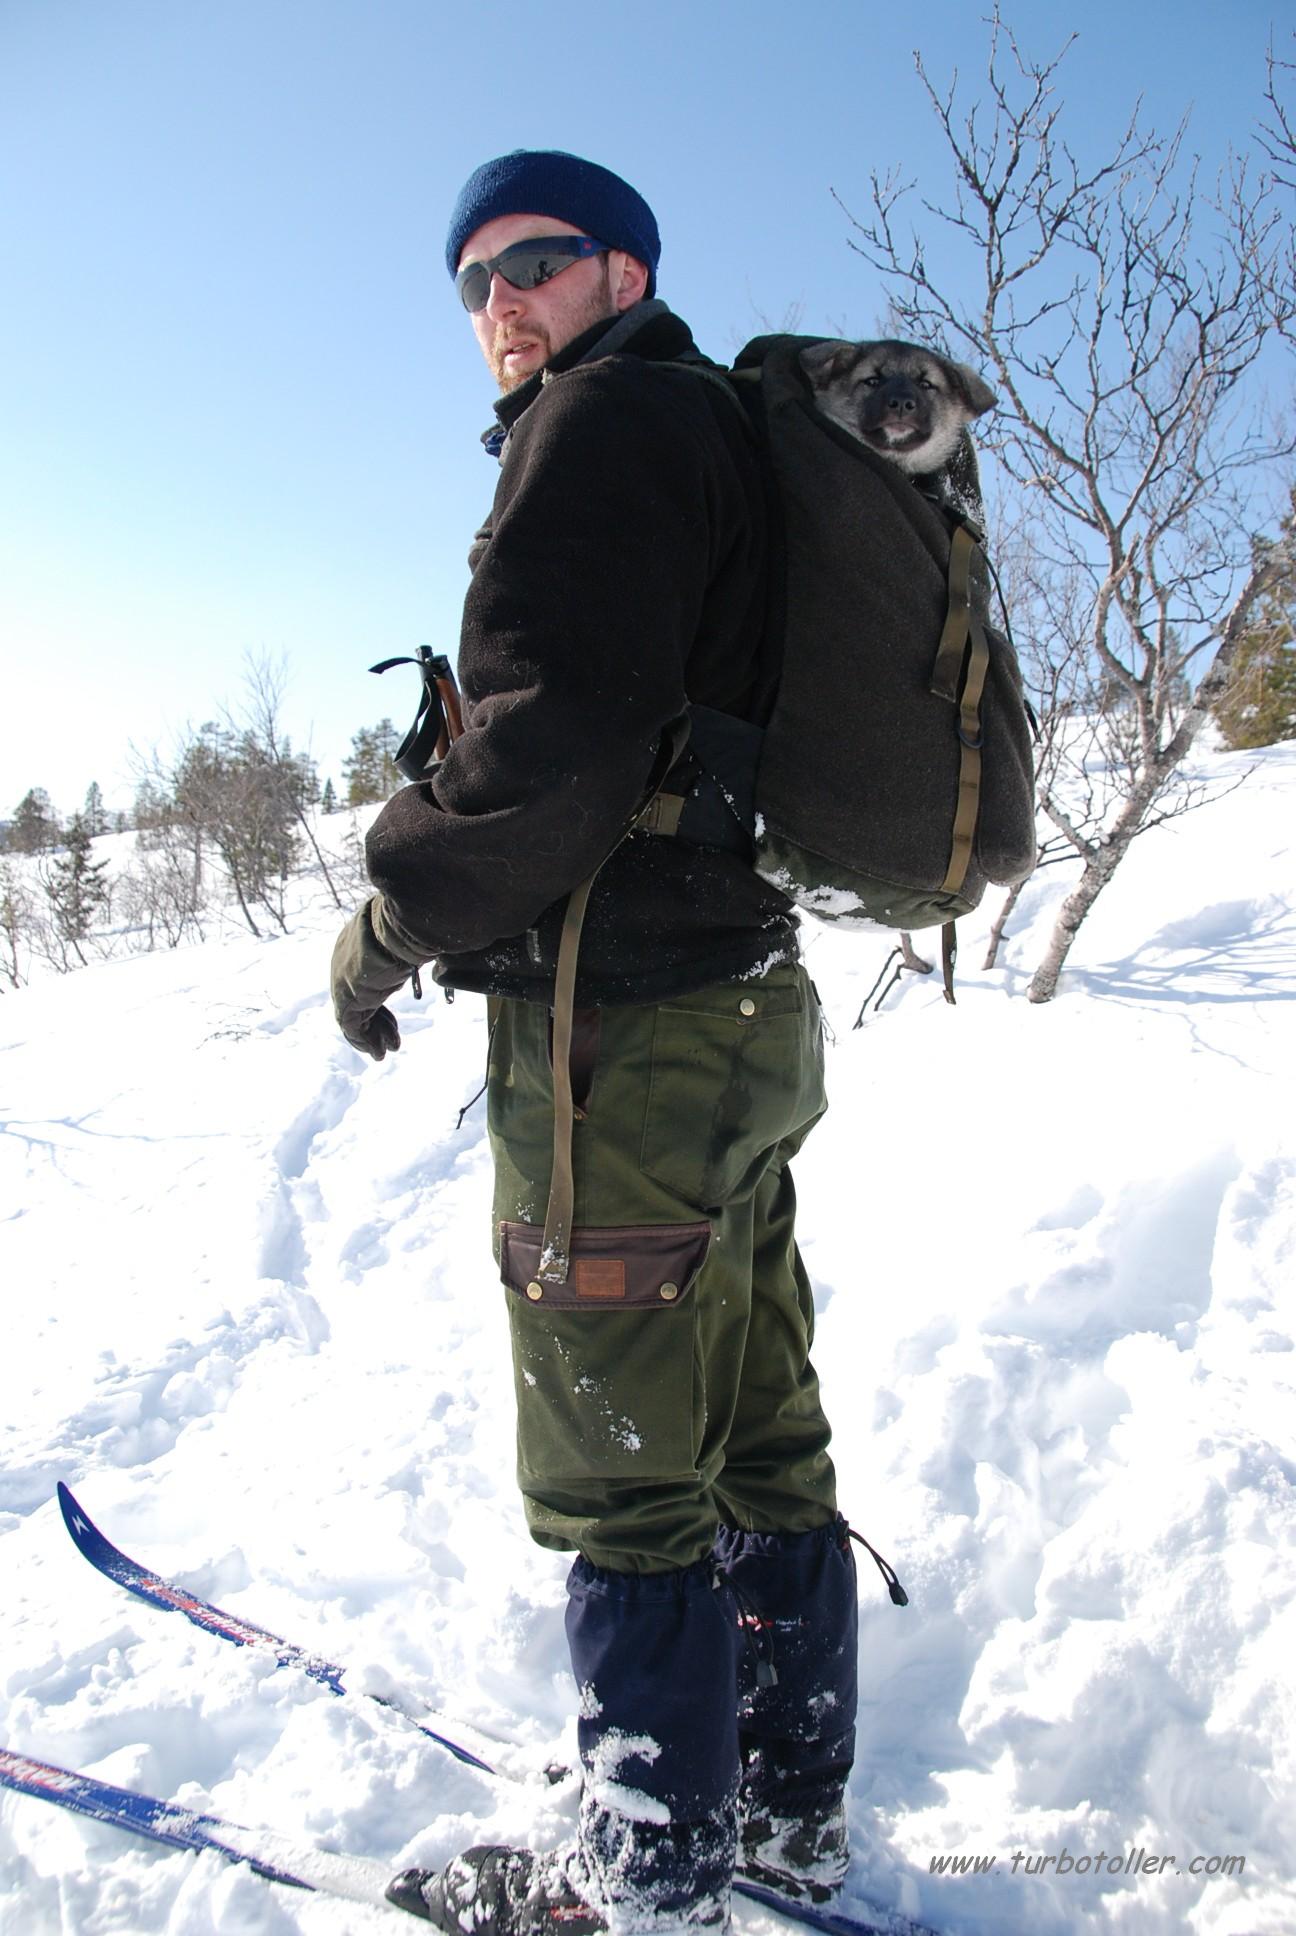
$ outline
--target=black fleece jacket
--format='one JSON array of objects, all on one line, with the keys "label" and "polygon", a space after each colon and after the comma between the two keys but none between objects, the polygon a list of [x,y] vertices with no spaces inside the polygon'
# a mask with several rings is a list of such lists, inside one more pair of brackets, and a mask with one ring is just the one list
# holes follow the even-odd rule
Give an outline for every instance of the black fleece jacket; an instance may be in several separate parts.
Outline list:
[{"label": "black fleece jacket", "polygon": [[[608,855],[641,798],[667,727],[692,701],[762,723],[761,635],[767,570],[766,510],[757,453],[738,408],[711,382],[672,364],[699,357],[687,327],[656,301],[587,334],[497,408],[507,434],[492,515],[473,550],[474,574],[465,607],[458,666],[467,729],[429,781],[402,789],[375,820],[367,842],[373,933],[398,963],[436,961],[435,978],[450,987],[549,1001],[565,899]],[[636,831],[616,846],[594,885],[582,938],[576,1000],[586,1006],[652,1002],[797,958],[796,923],[790,904],[737,854]]]}]

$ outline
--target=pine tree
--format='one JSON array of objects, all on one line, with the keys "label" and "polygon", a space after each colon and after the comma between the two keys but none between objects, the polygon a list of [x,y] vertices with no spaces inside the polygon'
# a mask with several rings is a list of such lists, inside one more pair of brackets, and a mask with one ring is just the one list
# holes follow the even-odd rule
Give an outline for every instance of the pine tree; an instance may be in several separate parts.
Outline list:
[{"label": "pine tree", "polygon": [[75,814],[66,832],[64,850],[50,865],[47,881],[47,892],[58,936],[76,955],[84,966],[85,958],[81,945],[88,937],[96,917],[107,910],[110,896],[108,882],[104,879],[108,861],[92,859],[92,841],[87,821],[82,814]]},{"label": "pine tree", "polygon": [[[1230,681],[1214,712],[1225,744],[1232,749],[1256,748],[1296,738],[1296,555],[1287,543],[1281,574],[1272,589],[1260,600],[1255,621],[1246,631],[1236,654]],[[1296,490],[1291,499],[1296,507]]]},{"label": "pine tree", "polygon": [[102,792],[97,782],[92,781],[87,791],[83,808],[83,817],[91,838],[97,838],[108,831],[108,818],[104,805]]},{"label": "pine tree", "polygon": [[347,783],[346,805],[355,806],[388,799],[401,786],[401,778],[393,759],[400,739],[390,718],[384,718],[376,727],[360,729],[353,737],[351,754],[343,763],[343,776]]},{"label": "pine tree", "polygon": [[11,850],[19,853],[34,854],[46,851],[57,843],[59,832],[58,823],[48,795],[43,788],[31,788],[17,806],[9,832],[8,844]]},{"label": "pine tree", "polygon": [[328,816],[337,810],[336,795],[331,778],[326,778],[321,799],[321,813]]},{"label": "pine tree", "polygon": [[137,834],[137,845],[141,851],[153,849],[166,843],[182,820],[180,808],[163,782],[152,776],[146,776],[138,783],[135,794],[132,821]]}]

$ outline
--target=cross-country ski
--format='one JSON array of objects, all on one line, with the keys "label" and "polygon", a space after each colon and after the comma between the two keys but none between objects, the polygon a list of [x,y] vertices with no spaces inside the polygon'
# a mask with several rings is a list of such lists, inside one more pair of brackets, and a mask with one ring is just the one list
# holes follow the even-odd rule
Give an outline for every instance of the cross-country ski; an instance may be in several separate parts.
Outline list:
[{"label": "cross-country ski", "polygon": [[[296,1667],[337,1695],[346,1694],[345,1667],[312,1653],[268,1630],[220,1608],[177,1582],[166,1580],[119,1550],[94,1523],[62,1481],[57,1484],[57,1497],[65,1525],[79,1552],[103,1575],[157,1609],[180,1612],[203,1631],[234,1644],[272,1651],[280,1665]],[[364,1697],[397,1714],[465,1764],[511,1780],[562,1779],[568,1771],[556,1765],[540,1771],[512,1744],[489,1737],[468,1723],[445,1717],[405,1696],[367,1693]]]},{"label": "cross-country ski", "polygon": [[735,1894],[780,1916],[821,1932],[826,1936],[937,1936],[929,1926],[915,1921],[897,1911],[864,1904],[846,1894],[841,1904],[816,1904],[804,1901],[794,1902],[771,1889],[736,1876],[733,1886]]},{"label": "cross-country ski", "polygon": [[[251,1828],[0,1747],[0,1786],[178,1850],[213,1852],[234,1863],[245,1863],[268,1881],[323,1893],[403,1914],[384,1894],[394,1871],[373,1858],[338,1854],[294,1841],[272,1830]],[[819,1906],[791,1901],[763,1888],[739,1881],[735,1886],[740,1895],[787,1920],[832,1936],[936,1936],[930,1929],[892,1912]]]},{"label": "cross-country ski", "polygon": [[271,1831],[252,1829],[0,1747],[0,1785],[170,1847],[185,1850],[211,1850],[232,1862],[245,1862],[266,1879],[294,1887],[322,1891],[374,1906],[390,1907],[383,1893],[390,1877],[385,1865],[369,1859],[341,1856],[298,1845]]}]

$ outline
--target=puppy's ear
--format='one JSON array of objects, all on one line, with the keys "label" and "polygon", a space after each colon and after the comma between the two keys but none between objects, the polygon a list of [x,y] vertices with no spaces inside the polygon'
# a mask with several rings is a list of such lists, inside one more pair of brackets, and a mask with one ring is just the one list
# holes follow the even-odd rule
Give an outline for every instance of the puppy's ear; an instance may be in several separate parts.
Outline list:
[{"label": "puppy's ear", "polygon": [[965,364],[946,360],[945,366],[950,376],[951,384],[972,415],[979,416],[993,407],[997,400],[996,394],[975,371]]},{"label": "puppy's ear", "polygon": [[845,341],[828,341],[816,344],[800,353],[800,362],[807,375],[816,383],[825,383],[844,373],[859,355],[859,344]]}]

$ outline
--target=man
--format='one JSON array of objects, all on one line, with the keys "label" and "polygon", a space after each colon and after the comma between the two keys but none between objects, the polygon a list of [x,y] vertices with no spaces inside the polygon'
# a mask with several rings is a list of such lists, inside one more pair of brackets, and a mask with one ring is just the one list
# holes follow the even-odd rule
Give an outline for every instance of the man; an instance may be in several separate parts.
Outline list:
[{"label": "man", "polygon": [[[438,1874],[412,1870],[392,1884],[392,1900],[445,1928],[532,1936],[557,1918],[581,1931],[726,1927],[734,1866],[784,1891],[826,1896],[846,1871],[845,1787],[854,1749],[856,1588],[809,1351],[813,1300],[793,1239],[794,1195],[787,1162],[824,1108],[820,1011],[798,956],[792,904],[756,874],[724,800],[697,837],[637,820],[667,766],[700,803],[708,786],[679,754],[682,720],[762,723],[778,676],[762,649],[768,578],[765,496],[758,449],[742,411],[655,292],[659,231],[644,199],[610,171],[565,153],[520,151],[484,164],[467,181],[450,220],[446,259],[501,397],[489,446],[501,462],[491,519],[476,540],[458,660],[466,728],[430,781],[398,792],[373,825],[366,853],[376,893],[343,933],[334,954],[334,1003],[347,1040],[379,1060],[400,1038],[384,999],[427,960],[441,984],[491,998],[488,1122],[495,1162],[495,1222],[517,1374],[519,1478],[534,1539],[579,1554],[569,1577],[568,1638],[580,1702],[581,1802],[575,1843],[555,1853],[473,1848]],[[568,960],[587,887],[571,1000],[564,999],[558,955]]]}]

